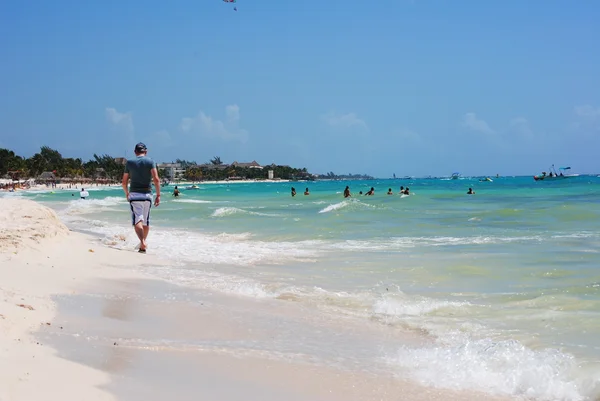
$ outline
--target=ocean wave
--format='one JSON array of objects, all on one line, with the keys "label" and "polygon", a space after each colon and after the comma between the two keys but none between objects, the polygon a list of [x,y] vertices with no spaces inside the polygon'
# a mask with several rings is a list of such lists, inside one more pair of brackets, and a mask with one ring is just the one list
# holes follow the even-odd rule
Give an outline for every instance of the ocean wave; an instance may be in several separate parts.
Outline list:
[{"label": "ocean wave", "polygon": [[255,212],[234,207],[224,207],[216,209],[212,214],[211,217],[226,217],[238,214],[253,215],[257,216],[274,217],[281,217],[281,215],[277,214],[265,213]]},{"label": "ocean wave", "polygon": [[362,209],[367,208],[375,208],[375,206],[365,203],[359,201],[354,199],[348,199],[334,204],[330,204],[330,205],[320,210],[318,213],[326,213],[344,210],[345,209],[350,209],[354,210],[358,208]]},{"label": "ocean wave", "polygon": [[[150,232],[152,252],[173,262],[190,263],[197,265],[211,265],[222,264],[242,266],[253,266],[259,264],[282,264],[296,261],[313,262],[319,251],[309,243],[253,241],[251,233],[209,235],[201,233],[174,229],[163,229]],[[83,229],[101,235],[103,244],[120,249],[132,249],[140,242],[130,226],[126,226],[114,224],[90,224],[90,220],[70,218],[69,223],[76,228]]]},{"label": "ocean wave", "polygon": [[398,294],[395,294],[390,296],[386,296],[376,301],[373,307],[373,311],[375,315],[381,315],[391,317],[414,316],[422,316],[433,312],[440,311],[451,313],[455,310],[470,305],[468,302],[456,302],[444,300],[438,300],[431,298],[419,296],[414,296],[410,297]]},{"label": "ocean wave", "polygon": [[213,203],[213,201],[202,200],[198,199],[175,199],[177,200],[173,200],[173,202],[182,203],[191,203],[198,204]]},{"label": "ocean wave", "polygon": [[102,211],[118,211],[123,209],[114,207],[117,206],[123,206],[127,207],[128,203],[124,196],[122,197],[108,197],[101,199],[75,199],[68,201],[67,206],[61,213],[68,215],[92,213],[96,213]]},{"label": "ocean wave", "polygon": [[597,399],[599,386],[598,371],[583,371],[573,356],[555,349],[534,350],[515,340],[474,339],[466,337],[457,342],[446,344],[439,342],[430,346],[415,348],[407,346],[401,346],[395,355],[388,355],[384,359],[391,367],[403,376],[414,379],[425,385],[440,388],[480,391],[496,395],[520,396],[529,399],[548,401],[553,400],[576,401]]},{"label": "ocean wave", "polygon": [[508,243],[519,242],[542,242],[548,239],[542,236],[529,236],[507,237],[490,236],[460,237],[441,236],[439,237],[403,237],[381,238],[370,240],[349,240],[337,242],[333,242],[327,245],[328,248],[349,251],[382,251],[399,250],[405,248],[412,248],[420,246],[440,247],[447,246],[475,245]]}]

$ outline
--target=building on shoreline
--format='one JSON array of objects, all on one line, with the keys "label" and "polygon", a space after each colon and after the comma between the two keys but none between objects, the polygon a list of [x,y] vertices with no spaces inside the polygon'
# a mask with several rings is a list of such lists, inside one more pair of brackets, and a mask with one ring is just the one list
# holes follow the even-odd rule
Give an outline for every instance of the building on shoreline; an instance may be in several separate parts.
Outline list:
[{"label": "building on shoreline", "polygon": [[182,168],[181,163],[157,163],[157,170],[165,170],[165,178],[172,180],[179,178],[185,174],[186,169]]},{"label": "building on shoreline", "polygon": [[235,161],[230,165],[233,167],[250,168],[263,169],[263,167],[254,160],[252,162],[248,162],[240,163],[236,161]]}]

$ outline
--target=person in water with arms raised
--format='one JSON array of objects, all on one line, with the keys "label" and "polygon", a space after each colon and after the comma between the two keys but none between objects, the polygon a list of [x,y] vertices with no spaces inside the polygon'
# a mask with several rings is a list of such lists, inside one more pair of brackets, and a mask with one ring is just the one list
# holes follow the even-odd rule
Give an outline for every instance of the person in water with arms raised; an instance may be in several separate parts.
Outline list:
[{"label": "person in water with arms raised", "polygon": [[146,145],[140,142],[136,145],[134,151],[137,158],[127,160],[122,180],[122,186],[131,208],[132,224],[137,235],[140,240],[139,253],[146,253],[147,245],[146,241],[150,227],[150,211],[152,204],[152,181],[156,190],[156,196],[154,199],[154,204],[157,208],[160,203],[160,183],[156,163],[151,159],[147,157],[147,150]]}]

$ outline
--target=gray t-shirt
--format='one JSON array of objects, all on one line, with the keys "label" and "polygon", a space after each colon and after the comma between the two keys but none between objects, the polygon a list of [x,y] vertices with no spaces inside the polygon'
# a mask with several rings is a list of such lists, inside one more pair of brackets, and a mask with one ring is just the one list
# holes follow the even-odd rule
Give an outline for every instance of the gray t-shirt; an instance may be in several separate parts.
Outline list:
[{"label": "gray t-shirt", "polygon": [[130,178],[130,192],[145,193],[152,193],[152,175],[151,170],[156,167],[156,163],[151,159],[145,156],[138,156],[134,159],[127,160],[124,172],[129,174]]}]

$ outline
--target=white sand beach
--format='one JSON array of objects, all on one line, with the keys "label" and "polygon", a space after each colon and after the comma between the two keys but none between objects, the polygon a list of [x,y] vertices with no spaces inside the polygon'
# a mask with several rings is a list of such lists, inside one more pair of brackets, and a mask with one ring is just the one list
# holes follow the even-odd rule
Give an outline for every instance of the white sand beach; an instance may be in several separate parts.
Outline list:
[{"label": "white sand beach", "polygon": [[[256,330],[236,317],[236,313],[252,306],[251,319],[260,319],[263,312],[288,317],[299,311],[294,303],[281,301],[270,304],[249,304],[244,299],[204,293],[205,303],[193,305],[184,301],[161,303],[148,293],[163,294],[173,291],[151,277],[127,268],[134,264],[158,265],[164,262],[152,256],[105,247],[95,238],[68,230],[52,210],[28,199],[0,199],[0,401],[94,400],[221,400],[340,400],[499,400],[482,394],[433,389],[389,376],[369,375],[347,369],[297,363],[292,359],[273,360],[258,354],[234,355],[221,348],[163,345],[182,343],[203,344],[207,341],[222,340],[249,342],[273,338],[278,334],[267,328]],[[58,314],[56,295],[68,306]],[[52,347],[40,338],[54,338]]]},{"label": "white sand beach", "polygon": [[113,400],[109,393],[99,390],[97,386],[108,381],[108,374],[57,357],[55,350],[35,340],[31,334],[44,325],[51,325],[56,310],[49,296],[59,293],[77,293],[80,284],[93,278],[110,277],[117,279],[140,277],[127,270],[119,270],[118,266],[134,262],[135,255],[100,247],[85,235],[70,232],[60,221],[53,211],[32,201],[21,199],[0,199],[0,401],[23,400]]}]

